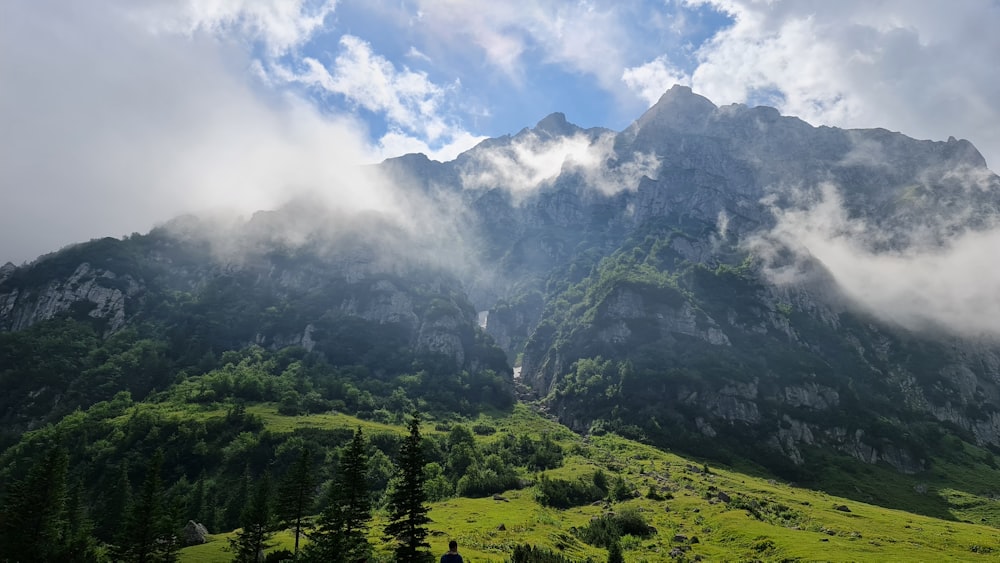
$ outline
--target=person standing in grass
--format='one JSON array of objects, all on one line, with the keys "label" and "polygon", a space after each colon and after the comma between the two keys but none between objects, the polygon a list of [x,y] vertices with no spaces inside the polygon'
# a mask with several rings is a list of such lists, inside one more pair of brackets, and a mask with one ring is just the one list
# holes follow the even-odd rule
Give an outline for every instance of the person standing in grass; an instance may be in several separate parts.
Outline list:
[{"label": "person standing in grass", "polygon": [[463,563],[463,558],[458,552],[457,541],[451,540],[449,543],[449,551],[443,555],[440,560],[440,563]]}]

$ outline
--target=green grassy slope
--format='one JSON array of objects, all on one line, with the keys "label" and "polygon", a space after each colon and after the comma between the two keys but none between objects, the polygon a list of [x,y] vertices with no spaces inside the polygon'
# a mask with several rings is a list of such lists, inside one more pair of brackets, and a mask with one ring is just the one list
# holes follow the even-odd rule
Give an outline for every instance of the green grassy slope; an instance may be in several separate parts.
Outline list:
[{"label": "green grassy slope", "polygon": [[[574,560],[605,561],[607,551],[583,543],[573,532],[603,513],[631,508],[638,510],[659,532],[647,540],[628,536],[622,541],[627,562],[670,560],[672,550],[691,561],[697,556],[709,561],[965,561],[990,561],[1000,556],[1000,538],[995,527],[962,519],[998,523],[1000,505],[989,497],[959,491],[972,489],[969,478],[985,488],[997,473],[986,466],[949,467],[937,464],[930,474],[911,477],[860,465],[853,471],[830,471],[840,476],[831,486],[910,491],[916,510],[920,501],[933,504],[941,517],[937,518],[860,502],[713,465],[706,474],[702,463],[612,435],[581,437],[519,405],[510,416],[481,418],[499,430],[496,435],[476,438],[487,442],[509,430],[539,436],[546,432],[564,447],[567,454],[564,466],[546,473],[552,477],[588,476],[600,467],[612,477],[621,475],[639,497],[619,503],[602,503],[562,510],[543,507],[535,499],[535,487],[503,493],[507,500],[455,498],[431,504],[431,542],[434,553],[444,553],[449,538],[457,539],[468,562],[504,562],[515,544],[530,543],[562,551]],[[278,433],[305,426],[329,429],[363,427],[373,430],[372,423],[344,415],[281,416],[273,406],[257,405],[249,410],[262,417],[267,428]],[[181,562],[228,561],[224,533],[207,544],[182,550]],[[371,536],[379,551],[388,554],[380,533],[383,515],[377,513]],[[285,532],[276,539],[281,547],[290,547],[291,537]],[[667,500],[652,500],[644,496],[652,489]],[[377,431],[404,431],[401,427],[378,425]],[[426,423],[425,432],[434,434],[433,423]]]}]

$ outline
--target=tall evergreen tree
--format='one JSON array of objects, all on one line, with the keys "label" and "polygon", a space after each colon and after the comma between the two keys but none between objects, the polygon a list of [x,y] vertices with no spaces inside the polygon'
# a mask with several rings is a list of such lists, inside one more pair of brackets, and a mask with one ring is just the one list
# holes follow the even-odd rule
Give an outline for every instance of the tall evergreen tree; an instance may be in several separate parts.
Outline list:
[{"label": "tall evergreen tree", "polygon": [[244,473],[240,479],[232,493],[227,500],[222,520],[222,524],[225,529],[232,529],[240,526],[241,518],[244,511],[250,499],[250,492],[252,480],[249,466],[245,466]]},{"label": "tall evergreen tree", "polygon": [[131,508],[132,502],[132,488],[129,476],[129,465],[127,460],[123,460],[119,467],[118,476],[114,485],[101,504],[102,509],[98,519],[99,523],[98,536],[105,541],[115,541],[120,534]]},{"label": "tall evergreen tree", "polygon": [[120,560],[132,563],[168,563],[177,560],[178,540],[174,532],[167,507],[164,502],[164,490],[160,474],[163,463],[164,454],[162,450],[157,450],[147,465],[145,478],[139,494],[132,502],[127,514],[118,544],[117,556]]},{"label": "tall evergreen tree", "polygon": [[297,558],[299,551],[299,542],[303,529],[303,519],[309,513],[314,501],[314,482],[312,472],[312,455],[308,448],[303,448],[298,459],[288,472],[280,488],[278,500],[278,512],[284,526],[292,528],[294,535],[294,553]]},{"label": "tall evergreen tree", "polygon": [[207,523],[211,525],[206,514],[206,490],[205,483],[207,473],[203,470],[195,483],[190,495],[189,503],[187,513],[187,518],[199,523]]},{"label": "tall evergreen tree", "polygon": [[68,463],[68,454],[63,447],[54,447],[47,451],[44,457],[30,469],[25,479],[12,485],[0,509],[0,553],[9,560],[25,563],[51,561],[57,559],[66,522],[65,508],[66,500],[66,478]]},{"label": "tall evergreen tree", "polygon": [[367,478],[368,466],[367,446],[359,426],[350,445],[341,454],[339,472],[331,483],[329,493],[330,503],[320,516],[316,533],[309,535],[312,542],[307,550],[307,559],[313,561],[334,562],[362,560],[369,556],[371,549],[367,539],[368,525],[371,519],[371,500],[370,485]]},{"label": "tall evergreen tree", "polygon": [[272,485],[269,473],[265,473],[259,482],[252,496],[241,517],[242,530],[238,531],[235,538],[230,540],[230,547],[234,554],[233,562],[241,563],[259,563],[263,561],[265,550],[273,546],[270,542],[275,530],[274,519],[274,513],[272,507]]},{"label": "tall evergreen tree", "polygon": [[390,523],[384,528],[387,539],[396,541],[395,558],[397,562],[410,563],[423,563],[433,561],[433,557],[429,551],[430,546],[426,539],[428,532],[426,525],[431,521],[427,514],[424,467],[425,463],[419,426],[419,414],[415,413],[409,425],[409,434],[404,440],[400,450],[395,485],[389,495],[388,506]]},{"label": "tall evergreen tree", "polygon": [[85,489],[83,482],[78,479],[70,489],[67,498],[65,512],[66,516],[59,542],[60,553],[57,560],[68,563],[89,563],[97,561],[97,545],[93,533],[93,524],[88,516],[84,505],[83,496]]}]

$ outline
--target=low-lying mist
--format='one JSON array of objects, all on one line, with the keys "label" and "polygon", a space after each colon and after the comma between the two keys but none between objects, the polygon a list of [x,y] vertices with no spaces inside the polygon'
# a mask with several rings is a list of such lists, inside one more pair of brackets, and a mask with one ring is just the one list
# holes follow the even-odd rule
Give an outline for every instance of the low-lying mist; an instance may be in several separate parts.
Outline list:
[{"label": "low-lying mist", "polygon": [[[975,209],[940,210],[937,214],[908,223],[902,236],[891,227],[850,213],[838,187],[827,184],[812,192],[796,193],[797,205],[783,209],[771,207],[777,223],[770,231],[750,237],[745,244],[764,261],[766,275],[776,284],[796,284],[805,280],[809,261],[816,260],[824,266],[844,294],[857,306],[883,320],[916,331],[945,331],[966,337],[1000,337],[1000,262],[996,259],[1000,241],[1000,227],[995,222],[980,224],[974,230],[961,223],[977,213]],[[906,240],[902,246],[886,242]]]}]

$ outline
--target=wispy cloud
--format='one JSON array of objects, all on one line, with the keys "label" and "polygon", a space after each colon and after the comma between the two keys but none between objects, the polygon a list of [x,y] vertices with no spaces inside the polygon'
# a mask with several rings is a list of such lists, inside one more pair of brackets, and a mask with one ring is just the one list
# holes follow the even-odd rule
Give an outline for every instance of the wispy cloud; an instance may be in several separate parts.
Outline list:
[{"label": "wispy cloud", "polygon": [[391,156],[399,153],[388,152],[402,148],[420,149],[445,158],[453,157],[483,138],[470,135],[459,125],[446,117],[443,107],[452,91],[460,87],[456,84],[443,87],[431,81],[426,73],[398,67],[373,51],[371,45],[357,37],[346,35],[339,40],[341,51],[328,66],[311,57],[304,58],[296,70],[275,66],[275,75],[285,80],[297,82],[320,89],[325,94],[342,96],[352,105],[383,116],[389,124],[389,131],[378,143],[379,150]]},{"label": "wispy cloud", "polygon": [[634,67],[626,68],[623,72],[621,78],[625,85],[646,101],[649,105],[653,105],[663,94],[667,90],[675,84],[690,86],[691,77],[671,64],[666,56],[661,56],[644,64]]},{"label": "wispy cloud", "polygon": [[154,0],[134,4],[130,7],[132,17],[143,21],[149,28],[174,33],[178,32],[190,34],[202,32],[218,36],[235,36],[262,43],[270,55],[276,56],[284,54],[308,41],[315,33],[323,28],[326,18],[334,12],[337,0],[184,0],[177,2],[169,0]]},{"label": "wispy cloud", "polygon": [[582,133],[564,137],[542,137],[533,132],[526,132],[514,138],[509,144],[478,149],[471,154],[462,171],[462,182],[467,189],[488,188],[500,188],[508,190],[516,197],[520,198],[552,182],[563,173],[578,174],[586,185],[602,193],[609,194],[635,189],[643,176],[655,177],[660,162],[652,155],[636,154],[621,160],[614,150],[614,134],[608,133],[595,137]]},{"label": "wispy cloud", "polygon": [[1000,227],[986,225],[977,230],[965,228],[967,214],[961,210],[906,227],[903,233],[893,232],[877,222],[850,214],[838,188],[828,184],[815,191],[800,191],[793,195],[799,204],[785,209],[774,208],[776,223],[773,229],[748,239],[747,246],[763,259],[766,273],[773,282],[780,284],[799,284],[807,278],[811,261],[818,261],[831,275],[844,295],[857,307],[885,321],[917,331],[945,331],[969,337],[1000,336],[1000,266],[995,256],[1000,240]]}]

